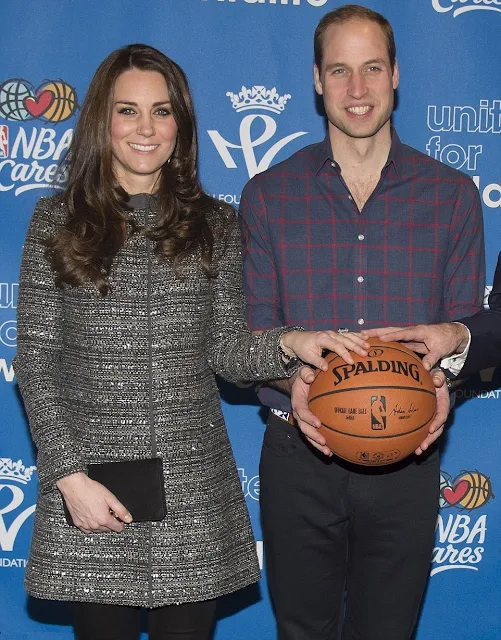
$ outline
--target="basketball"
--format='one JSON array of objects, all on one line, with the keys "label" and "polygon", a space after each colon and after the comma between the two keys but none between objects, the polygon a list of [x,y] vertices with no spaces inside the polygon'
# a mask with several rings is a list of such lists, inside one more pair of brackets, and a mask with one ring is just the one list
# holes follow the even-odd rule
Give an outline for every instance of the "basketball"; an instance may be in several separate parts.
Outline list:
[{"label": "basketball", "polygon": [[367,466],[379,466],[394,463],[408,457],[425,438],[436,408],[436,392],[431,376],[424,368],[418,355],[399,343],[388,343],[372,338],[367,341],[372,345],[365,358],[351,351],[354,365],[347,364],[338,354],[330,353],[326,357],[329,366],[327,371],[318,371],[309,391],[309,409],[323,422],[319,430],[326,439],[328,447],[338,456],[348,461]]}]

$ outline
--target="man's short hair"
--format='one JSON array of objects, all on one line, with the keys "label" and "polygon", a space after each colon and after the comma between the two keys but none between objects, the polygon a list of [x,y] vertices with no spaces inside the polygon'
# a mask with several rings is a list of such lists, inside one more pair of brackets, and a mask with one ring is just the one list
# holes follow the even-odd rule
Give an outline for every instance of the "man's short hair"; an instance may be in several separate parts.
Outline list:
[{"label": "man's short hair", "polygon": [[380,26],[387,43],[387,48],[392,72],[394,68],[396,59],[396,48],[392,26],[386,18],[379,13],[368,8],[358,5],[351,4],[345,5],[323,16],[316,28],[314,36],[314,53],[315,63],[320,71],[323,57],[323,49],[325,32],[332,25],[343,24],[350,21],[359,21],[368,20],[376,23]]}]

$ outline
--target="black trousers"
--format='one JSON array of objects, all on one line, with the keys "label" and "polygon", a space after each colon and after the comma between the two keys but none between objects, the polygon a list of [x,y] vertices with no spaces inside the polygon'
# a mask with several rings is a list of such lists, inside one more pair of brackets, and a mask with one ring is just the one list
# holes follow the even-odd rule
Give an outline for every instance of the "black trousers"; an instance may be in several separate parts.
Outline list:
[{"label": "black trousers", "polygon": [[[137,607],[111,605],[82,602],[72,602],[72,608],[75,636],[77,640],[137,640],[140,636],[140,628],[141,608]],[[150,640],[206,640],[211,636],[216,604],[216,600],[205,601],[167,606],[148,610],[148,633]]]},{"label": "black trousers", "polygon": [[270,413],[262,450],[260,469],[260,499],[268,581],[276,613],[279,640],[408,640],[412,636],[429,572],[439,500],[439,456],[436,450],[423,459],[415,458],[383,468],[367,468],[345,463],[338,458],[328,459],[308,445],[298,429]]}]

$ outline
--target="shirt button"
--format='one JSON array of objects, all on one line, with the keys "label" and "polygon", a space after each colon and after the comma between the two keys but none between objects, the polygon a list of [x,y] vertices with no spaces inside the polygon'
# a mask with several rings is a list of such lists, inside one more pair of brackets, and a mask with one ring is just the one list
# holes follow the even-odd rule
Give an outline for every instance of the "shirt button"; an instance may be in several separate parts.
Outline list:
[{"label": "shirt button", "polygon": [[358,237],[359,240],[362,241],[366,238],[365,237],[363,234],[359,234]]},{"label": "shirt button", "polygon": [[363,320],[365,319],[361,318],[358,320],[358,324],[361,325],[363,325],[365,321]]},{"label": "shirt button", "polygon": [[352,196],[350,194],[348,197],[349,200],[353,200]]},{"label": "shirt button", "polygon": [[332,162],[330,163],[332,168],[336,168],[336,163],[334,162]]},{"label": "shirt button", "polygon": [[364,277],[362,276],[360,276],[357,278],[358,282],[362,283],[364,281]]}]

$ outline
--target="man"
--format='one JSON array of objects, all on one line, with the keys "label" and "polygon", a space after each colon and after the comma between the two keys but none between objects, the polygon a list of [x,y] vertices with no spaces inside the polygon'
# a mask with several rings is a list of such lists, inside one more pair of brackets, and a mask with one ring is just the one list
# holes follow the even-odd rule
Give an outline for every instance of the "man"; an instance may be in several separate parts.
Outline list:
[{"label": "man", "polygon": [[368,336],[377,336],[386,341],[401,341],[419,353],[424,354],[423,363],[429,370],[438,363],[454,376],[467,377],[479,370],[501,364],[501,254],[500,252],[494,278],[493,287],[489,297],[489,308],[455,323],[445,323],[434,325],[420,325],[399,329],[391,328],[370,330],[364,333]]},{"label": "man", "polygon": [[[348,4],[324,16],[315,31],[314,88],[323,98],[328,121],[328,135],[323,142],[306,147],[285,161],[254,177],[245,188],[241,200],[245,277],[249,325],[254,332],[285,323],[318,329],[358,330],[371,327],[447,321],[476,312],[482,299],[484,258],[481,207],[477,189],[470,178],[402,144],[389,123],[399,78],[392,27],[383,16],[363,7]],[[307,384],[298,376],[292,389],[299,429],[292,424],[290,397],[276,388],[262,387],[259,393],[262,403],[271,408],[263,445],[260,468],[260,496],[268,580],[276,612],[279,640],[406,640],[412,636],[429,570],[439,496],[439,463],[437,450],[384,468],[371,469],[346,463],[332,455],[315,428],[315,418],[304,409]]]}]

